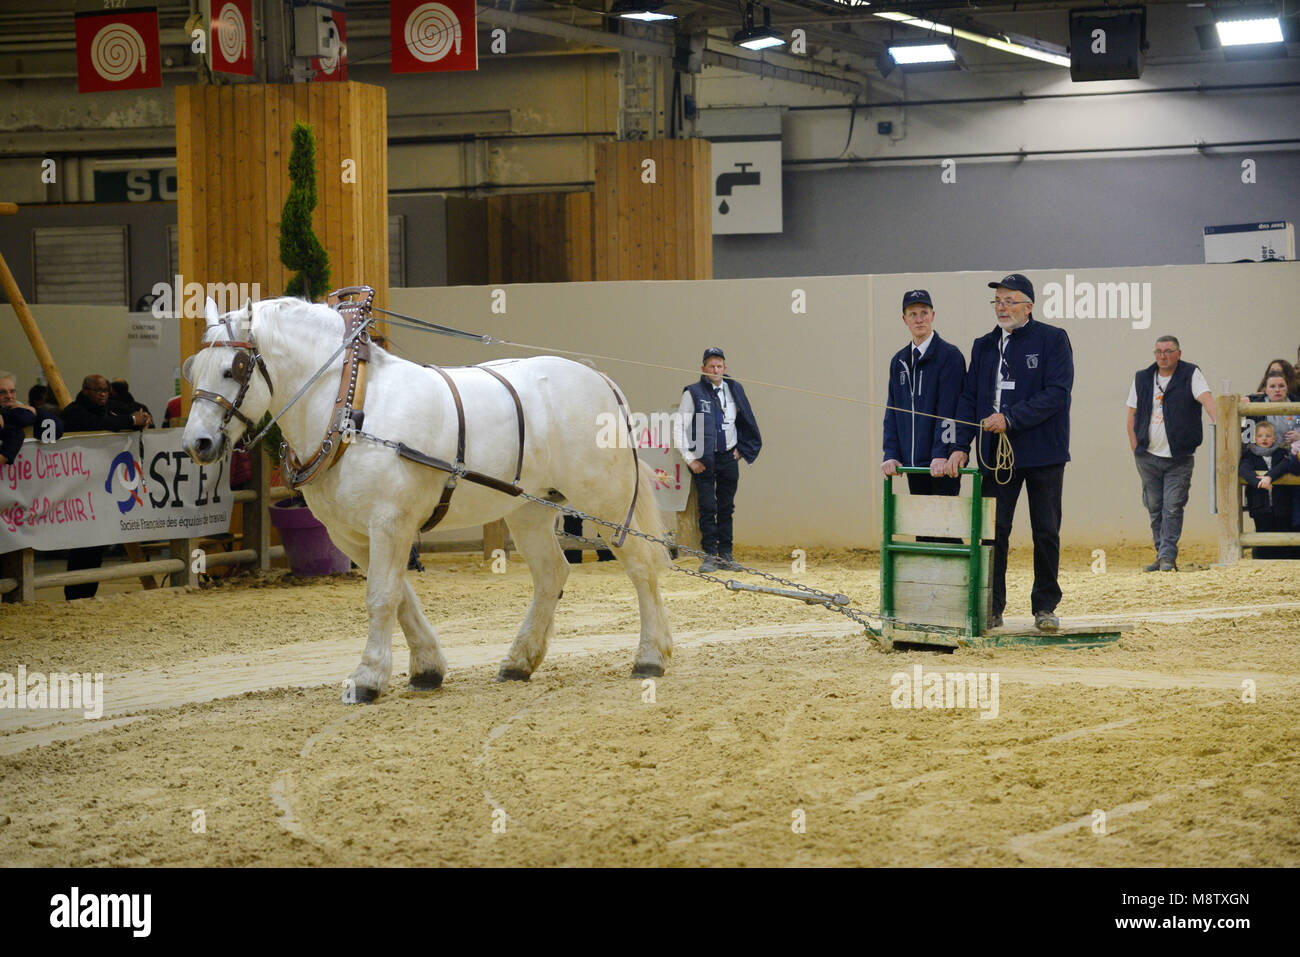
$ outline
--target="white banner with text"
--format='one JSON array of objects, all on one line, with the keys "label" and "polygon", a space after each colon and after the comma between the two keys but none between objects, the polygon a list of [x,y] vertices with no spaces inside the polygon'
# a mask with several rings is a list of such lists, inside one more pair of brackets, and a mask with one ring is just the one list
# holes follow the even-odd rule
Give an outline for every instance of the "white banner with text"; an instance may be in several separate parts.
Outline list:
[{"label": "white banner with text", "polygon": [[199,466],[180,448],[181,428],[139,432],[70,434],[54,444],[28,439],[14,462],[0,467],[0,553],[26,548],[49,550],[146,540],[195,538],[228,530],[232,504],[227,458],[208,466]]}]

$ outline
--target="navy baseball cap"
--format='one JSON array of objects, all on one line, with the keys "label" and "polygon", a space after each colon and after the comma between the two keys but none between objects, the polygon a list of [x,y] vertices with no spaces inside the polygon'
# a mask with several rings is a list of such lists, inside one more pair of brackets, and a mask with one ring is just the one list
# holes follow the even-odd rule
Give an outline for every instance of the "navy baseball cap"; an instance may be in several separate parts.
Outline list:
[{"label": "navy baseball cap", "polygon": [[725,355],[722,349],[715,347],[710,347],[704,351],[703,355],[702,364],[707,362],[710,358],[717,357],[725,360]]},{"label": "navy baseball cap", "polygon": [[1027,277],[1021,274],[1009,274],[1001,280],[987,283],[990,289],[1005,288],[1023,293],[1031,302],[1036,301],[1033,284]]},{"label": "navy baseball cap", "polygon": [[903,297],[902,304],[902,309],[905,311],[909,305],[920,303],[927,305],[933,308],[933,303],[930,295],[928,291],[923,289],[917,289],[906,292]]}]

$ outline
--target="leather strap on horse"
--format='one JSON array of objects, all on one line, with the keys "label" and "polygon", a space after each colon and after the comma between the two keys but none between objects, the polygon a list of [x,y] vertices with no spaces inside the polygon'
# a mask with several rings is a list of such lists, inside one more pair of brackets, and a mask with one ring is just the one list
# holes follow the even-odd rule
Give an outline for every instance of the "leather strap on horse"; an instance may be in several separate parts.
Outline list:
[{"label": "leather strap on horse", "polygon": [[399,447],[399,454],[413,460],[451,473],[439,500],[432,513],[421,528],[422,533],[434,528],[445,516],[457,484],[457,472],[467,475],[464,468],[464,462],[466,431],[464,409],[459,391],[450,375],[437,366],[426,366],[441,375],[450,389],[456,409],[458,422],[458,433],[455,466],[450,467],[445,463],[404,446]]},{"label": "leather strap on horse", "polygon": [[514,401],[518,423],[519,445],[516,471],[513,482],[509,483],[481,473],[463,468],[466,439],[466,427],[463,403],[458,389],[448,373],[436,366],[425,366],[441,374],[451,391],[457,412],[458,430],[456,461],[455,466],[399,443],[397,448],[400,455],[419,464],[452,473],[433,512],[420,531],[429,531],[445,517],[459,476],[468,481],[514,496],[523,493],[517,484],[522,472],[525,444],[525,421],[521,402],[517,392],[511,383],[493,369],[479,366],[505,386]]},{"label": "leather strap on horse", "polygon": [[520,397],[511,383],[504,377],[493,369],[485,365],[480,365],[479,368],[496,378],[509,392],[514,402],[516,410],[518,427],[518,454],[516,471],[513,482],[517,484],[521,476],[524,457],[525,443],[525,420]]},{"label": "leather strap on horse", "polygon": [[603,374],[598,372],[610,387],[615,396],[626,423],[630,449],[633,457],[634,475],[634,489],[632,499],[626,519],[610,543],[615,547],[622,547],[632,520],[639,491],[639,461],[633,436],[629,412],[619,391],[611,379]]},{"label": "leather strap on horse", "polygon": [[[360,430],[364,420],[363,407],[366,381],[365,364],[370,358],[369,334],[363,333],[356,337],[344,360],[341,378],[325,435],[315,451],[305,463],[300,462],[294,452],[285,443],[282,450],[285,467],[285,481],[288,486],[296,489],[310,482],[327,466],[337,463],[348,447],[347,434]],[[345,321],[345,338],[370,321],[370,312],[375,290],[368,286],[351,286],[336,290],[327,297],[328,304],[336,308]]]},{"label": "leather strap on horse", "polygon": [[[451,473],[454,481],[457,475],[467,481],[513,496],[521,495],[523,490],[516,485],[473,470],[459,469],[444,460],[428,455],[399,442],[395,445],[399,455],[421,465]],[[426,531],[436,523],[432,517],[421,530]],[[438,515],[439,521],[443,515]],[[439,507],[443,504],[440,500]]]}]

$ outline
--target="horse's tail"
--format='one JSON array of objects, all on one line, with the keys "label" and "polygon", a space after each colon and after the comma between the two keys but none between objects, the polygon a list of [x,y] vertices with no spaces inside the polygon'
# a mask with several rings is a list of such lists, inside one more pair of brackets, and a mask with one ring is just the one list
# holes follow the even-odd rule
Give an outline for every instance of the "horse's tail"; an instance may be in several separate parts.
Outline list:
[{"label": "horse's tail", "polygon": [[[655,494],[655,475],[653,469],[643,461],[638,461],[638,487],[633,522],[633,527],[644,534],[660,539],[665,537],[666,532]],[[666,567],[669,563],[668,551],[664,546],[648,542],[654,554],[656,563]]]}]

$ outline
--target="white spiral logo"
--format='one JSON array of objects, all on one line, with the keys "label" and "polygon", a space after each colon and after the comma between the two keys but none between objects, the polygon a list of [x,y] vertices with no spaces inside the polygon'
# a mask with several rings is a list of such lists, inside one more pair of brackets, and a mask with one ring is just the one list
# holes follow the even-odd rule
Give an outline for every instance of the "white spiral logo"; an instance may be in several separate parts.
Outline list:
[{"label": "white spiral logo", "polygon": [[128,24],[118,22],[106,25],[97,32],[91,44],[90,57],[94,69],[104,79],[111,82],[120,82],[136,71],[137,67],[141,73],[146,73],[146,47],[141,35]]},{"label": "white spiral logo", "polygon": [[422,4],[412,11],[405,23],[405,42],[408,50],[416,59],[428,63],[436,62],[446,56],[454,45],[456,56],[461,53],[461,27],[458,18],[449,8],[440,3],[432,2]]},{"label": "white spiral logo", "polygon": [[245,26],[240,10],[232,3],[226,3],[222,8],[215,24],[218,31],[220,51],[227,62],[233,63],[243,58],[247,45],[247,38]]}]

